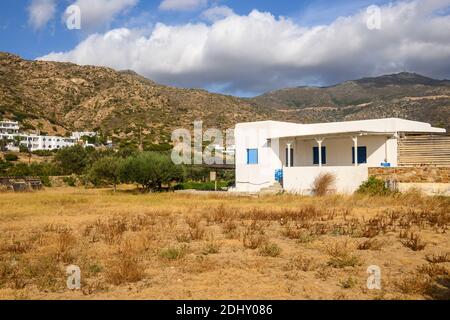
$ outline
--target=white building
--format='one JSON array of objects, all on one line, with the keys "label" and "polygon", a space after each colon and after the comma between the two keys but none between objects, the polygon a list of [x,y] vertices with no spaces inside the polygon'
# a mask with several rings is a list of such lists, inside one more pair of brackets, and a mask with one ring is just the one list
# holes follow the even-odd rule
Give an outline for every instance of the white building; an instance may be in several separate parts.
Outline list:
[{"label": "white building", "polygon": [[19,133],[19,124],[18,122],[10,121],[0,121],[0,134],[6,134],[4,135],[11,134],[15,134]]},{"label": "white building", "polygon": [[[10,142],[7,147],[10,151],[19,151],[19,147],[16,145],[18,139],[21,145],[27,147],[30,151],[45,150],[56,150],[73,146],[81,141],[82,136],[87,136],[92,137],[96,136],[96,132],[73,132],[71,137],[50,136],[22,133],[20,131],[19,123],[12,121],[0,121],[0,139],[9,140]],[[95,145],[85,143],[84,146],[93,146]]]},{"label": "white building", "polygon": [[245,192],[257,192],[275,185],[280,182],[284,190],[288,192],[303,194],[311,194],[313,181],[320,173],[332,172],[336,177],[335,188],[336,192],[349,193],[354,192],[368,177],[369,167],[396,167],[398,163],[398,146],[400,138],[407,134],[429,134],[446,133],[445,129],[435,128],[426,123],[393,118],[384,119],[314,124],[300,124],[271,121],[244,123],[236,125],[235,132],[236,154],[236,188],[232,191]]},{"label": "white building", "polygon": [[97,133],[95,132],[72,132],[71,137],[74,139],[79,141],[83,137],[96,137],[97,135]]}]

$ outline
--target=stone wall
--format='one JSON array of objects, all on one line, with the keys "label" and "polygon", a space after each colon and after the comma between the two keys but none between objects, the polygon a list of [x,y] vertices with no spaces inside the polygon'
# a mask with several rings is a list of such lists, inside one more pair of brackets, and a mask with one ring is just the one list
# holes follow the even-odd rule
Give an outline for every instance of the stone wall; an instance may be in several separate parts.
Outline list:
[{"label": "stone wall", "polygon": [[394,168],[369,168],[369,176],[374,176],[378,179],[395,181],[401,183],[450,183],[450,167],[396,167]]}]

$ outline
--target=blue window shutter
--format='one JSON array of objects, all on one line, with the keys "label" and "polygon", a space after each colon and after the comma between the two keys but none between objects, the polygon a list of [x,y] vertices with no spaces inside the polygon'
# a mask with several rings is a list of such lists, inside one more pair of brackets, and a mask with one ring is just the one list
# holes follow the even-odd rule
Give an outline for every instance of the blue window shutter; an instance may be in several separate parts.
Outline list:
[{"label": "blue window shutter", "polygon": [[288,148],[286,148],[285,151],[285,166],[288,167]]},{"label": "blue window shutter", "polygon": [[[358,164],[363,164],[367,163],[367,147],[365,146],[361,146],[363,147],[358,147]],[[355,164],[355,149],[356,148],[352,147],[352,163]]]},{"label": "blue window shutter", "polygon": [[322,151],[321,149],[322,155],[322,164],[326,164],[327,162],[326,151],[326,147],[322,147]]},{"label": "blue window shutter", "polygon": [[319,163],[319,158],[318,147],[313,147],[313,163],[314,165],[318,165]]},{"label": "blue window shutter", "polygon": [[363,164],[367,163],[367,148],[364,146],[358,148],[358,163]]},{"label": "blue window shutter", "polygon": [[[313,163],[314,165],[318,165],[319,163],[319,148],[317,147],[313,147]],[[322,147],[321,149],[322,157],[322,164],[326,164],[327,163],[326,152],[326,147]]]},{"label": "blue window shutter", "polygon": [[258,149],[247,149],[247,164],[258,164]]}]

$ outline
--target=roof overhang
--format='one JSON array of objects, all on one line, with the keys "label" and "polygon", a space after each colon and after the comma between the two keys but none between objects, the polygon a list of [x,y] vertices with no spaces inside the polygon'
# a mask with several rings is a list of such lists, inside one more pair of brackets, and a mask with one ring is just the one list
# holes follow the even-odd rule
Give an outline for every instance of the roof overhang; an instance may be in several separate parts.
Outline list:
[{"label": "roof overhang", "polygon": [[338,138],[343,137],[366,136],[392,136],[396,135],[396,132],[384,132],[364,131],[350,131],[346,132],[330,132],[324,133],[306,134],[292,135],[272,137],[268,139],[295,139],[306,140],[318,138]]}]

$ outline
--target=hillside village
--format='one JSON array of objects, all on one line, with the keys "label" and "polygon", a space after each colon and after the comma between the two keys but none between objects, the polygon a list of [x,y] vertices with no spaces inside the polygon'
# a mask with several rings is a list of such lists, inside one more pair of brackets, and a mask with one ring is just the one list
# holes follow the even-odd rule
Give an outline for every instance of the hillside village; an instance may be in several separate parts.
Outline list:
[{"label": "hillside village", "polygon": [[[65,137],[61,136],[53,136],[28,133],[21,130],[19,122],[15,121],[2,120],[0,123],[0,142],[1,151],[12,151],[17,152],[25,150],[25,151],[32,152],[42,150],[51,151],[73,146],[77,144],[83,145],[85,147],[95,147],[99,145],[96,142],[97,132],[73,132],[68,136]],[[107,144],[112,146],[112,141]]]}]

